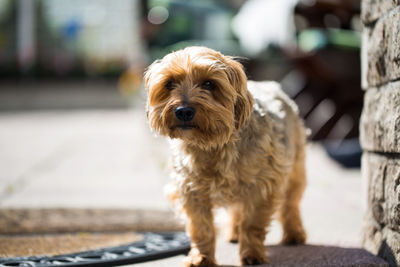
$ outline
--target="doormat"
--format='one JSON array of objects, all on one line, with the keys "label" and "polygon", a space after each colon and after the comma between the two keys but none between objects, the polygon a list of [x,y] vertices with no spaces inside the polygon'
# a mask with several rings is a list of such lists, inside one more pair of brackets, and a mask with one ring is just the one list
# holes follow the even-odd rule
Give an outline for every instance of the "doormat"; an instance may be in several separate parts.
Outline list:
[{"label": "doormat", "polygon": [[15,257],[44,255],[48,256],[85,251],[140,241],[142,237],[141,232],[166,232],[183,230],[183,226],[173,213],[167,211],[153,210],[107,209],[0,209],[0,257]]}]

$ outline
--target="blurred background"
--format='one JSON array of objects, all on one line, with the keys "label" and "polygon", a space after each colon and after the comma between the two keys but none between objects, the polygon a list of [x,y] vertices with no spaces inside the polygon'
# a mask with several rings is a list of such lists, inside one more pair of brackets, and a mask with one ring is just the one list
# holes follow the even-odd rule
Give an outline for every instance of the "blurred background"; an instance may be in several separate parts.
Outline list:
[{"label": "blurred background", "polygon": [[143,69],[154,60],[172,51],[191,45],[204,45],[218,50],[226,54],[245,57],[243,61],[249,78],[255,80],[276,80],[281,82],[288,94],[296,100],[307,126],[312,129],[311,140],[330,140],[326,145],[330,154],[344,160],[343,165],[359,166],[359,154],[351,158],[346,158],[351,151],[344,151],[343,140],[348,141],[346,147],[353,151],[357,150],[358,123],[362,102],[362,92],[360,88],[360,2],[356,0],[288,0],[279,1],[243,0],[228,1],[224,0],[116,0],[112,2],[104,0],[0,0],[0,110],[58,108],[124,108],[131,107],[137,92],[141,90]]},{"label": "blurred background", "polygon": [[[360,0],[112,0],[0,0],[0,208],[44,208],[55,207],[168,209],[168,204],[161,191],[168,180],[167,162],[169,151],[164,138],[155,138],[149,130],[145,116],[145,95],[142,82],[143,71],[152,61],[172,51],[192,45],[204,45],[229,55],[241,57],[250,80],[275,80],[281,82],[285,90],[297,103],[307,126],[312,130],[308,165],[310,185],[305,200],[306,227],[320,226],[310,235],[310,239],[332,244],[349,241],[352,245],[359,245],[358,231],[361,219],[361,182],[359,170],[361,151],[358,141],[358,128],[363,98],[360,74]],[[2,224],[0,211],[0,233],[8,233],[18,220],[13,219],[13,226]],[[335,223],[343,224],[341,229],[335,228]]]}]

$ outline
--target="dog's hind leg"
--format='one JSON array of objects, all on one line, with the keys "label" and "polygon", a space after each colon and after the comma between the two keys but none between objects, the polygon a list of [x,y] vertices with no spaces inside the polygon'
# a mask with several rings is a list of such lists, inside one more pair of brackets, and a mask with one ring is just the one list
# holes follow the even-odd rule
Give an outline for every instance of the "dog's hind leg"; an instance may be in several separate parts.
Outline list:
[{"label": "dog's hind leg", "polygon": [[306,233],[303,227],[300,213],[299,206],[306,184],[305,157],[304,146],[298,152],[292,171],[289,175],[288,180],[287,187],[280,210],[279,218],[282,225],[283,231],[283,237],[281,243],[289,245],[304,244],[306,240]]},{"label": "dog's hind leg", "polygon": [[230,218],[230,222],[228,232],[227,240],[231,243],[237,243],[239,239],[239,226],[241,219],[241,210],[239,205],[237,204],[233,204],[235,205],[230,206],[228,210],[229,212]]}]

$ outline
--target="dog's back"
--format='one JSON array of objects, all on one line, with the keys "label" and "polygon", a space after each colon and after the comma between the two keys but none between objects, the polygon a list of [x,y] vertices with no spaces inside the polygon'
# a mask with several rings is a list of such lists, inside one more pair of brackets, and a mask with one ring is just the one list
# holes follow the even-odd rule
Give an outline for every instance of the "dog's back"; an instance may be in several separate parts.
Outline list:
[{"label": "dog's back", "polygon": [[[298,114],[298,107],[294,102],[282,89],[279,83],[272,81],[261,81],[263,82],[248,81],[248,89],[251,93],[254,99],[254,108],[249,127],[252,128],[251,124],[255,124],[262,132],[270,137],[275,150],[270,152],[275,153],[282,154],[281,158],[290,165],[294,158],[299,147],[303,147],[306,141],[305,129],[303,123]],[[254,129],[250,130],[254,132]]]}]

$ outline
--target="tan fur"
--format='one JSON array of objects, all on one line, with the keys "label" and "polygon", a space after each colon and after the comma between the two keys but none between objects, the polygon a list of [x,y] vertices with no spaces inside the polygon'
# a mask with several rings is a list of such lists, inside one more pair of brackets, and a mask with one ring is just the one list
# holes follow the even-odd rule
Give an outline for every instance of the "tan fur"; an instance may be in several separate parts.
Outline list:
[{"label": "tan fur", "polygon": [[[187,217],[187,229],[192,241],[192,249],[185,261],[185,266],[215,266],[215,233],[213,219],[213,208],[217,206],[228,207],[232,217],[230,236],[231,242],[239,241],[241,264],[257,264],[267,262],[264,242],[266,231],[274,213],[279,211],[279,217],[284,230],[283,244],[300,244],[305,242],[306,235],[302,225],[299,209],[299,203],[306,184],[304,164],[306,139],[304,126],[297,114],[297,107],[283,92],[278,84],[273,82],[257,82],[247,81],[242,65],[232,58],[210,49],[202,47],[190,47],[170,54],[150,66],[145,75],[145,84],[148,95],[147,112],[151,128],[158,133],[171,138],[173,167],[172,174],[173,180],[172,189],[169,197]],[[183,103],[189,104],[197,110],[192,122],[196,128],[184,130],[178,127],[179,121],[174,114],[174,109]],[[217,87],[211,91],[203,89],[201,85],[205,80],[212,80]],[[167,81],[173,81],[174,85],[173,91],[166,88]]]}]

